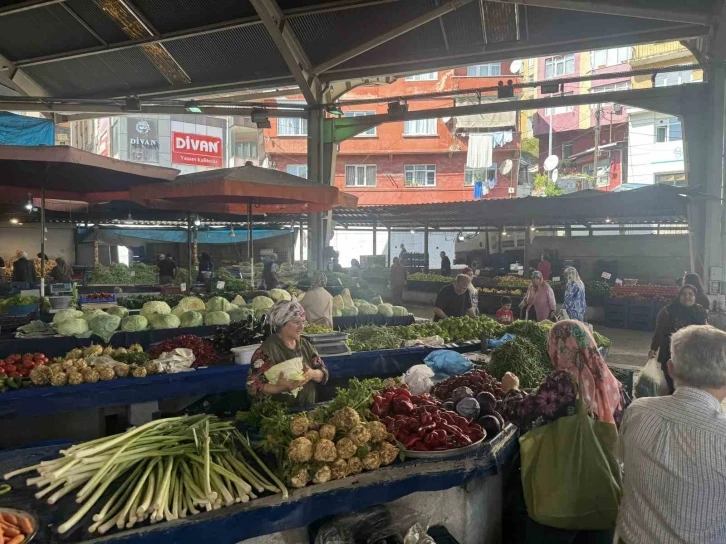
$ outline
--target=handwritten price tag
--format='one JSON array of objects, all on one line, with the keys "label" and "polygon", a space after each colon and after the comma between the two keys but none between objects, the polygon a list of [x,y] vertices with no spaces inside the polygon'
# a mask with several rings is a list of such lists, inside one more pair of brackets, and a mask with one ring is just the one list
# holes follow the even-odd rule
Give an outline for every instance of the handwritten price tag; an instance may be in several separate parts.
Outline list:
[{"label": "handwritten price tag", "polygon": [[558,276],[554,277],[552,279],[553,282],[559,282],[561,278]]},{"label": "handwritten price tag", "polygon": [[180,290],[183,292],[187,291],[186,290],[186,283],[181,283],[180,286]]},{"label": "handwritten price tag", "polygon": [[623,284],[623,280],[618,278],[615,280],[615,284],[617,285],[621,285]]},{"label": "handwritten price tag", "polygon": [[607,280],[611,279],[612,276],[611,273],[605,272],[604,271],[601,275],[601,277]]},{"label": "handwritten price tag", "polygon": [[523,269],[519,269],[518,271],[518,275],[522,276],[524,275],[524,271]]},{"label": "handwritten price tag", "polygon": [[224,289],[225,285],[225,281],[217,281],[216,289],[220,290]]}]

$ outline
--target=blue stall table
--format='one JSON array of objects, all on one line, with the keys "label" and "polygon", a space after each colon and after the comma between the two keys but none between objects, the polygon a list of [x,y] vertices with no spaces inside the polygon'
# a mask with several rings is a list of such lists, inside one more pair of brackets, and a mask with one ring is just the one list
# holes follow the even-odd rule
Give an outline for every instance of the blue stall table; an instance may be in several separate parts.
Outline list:
[{"label": "blue stall table", "polygon": [[[213,542],[219,544],[240,542],[251,538],[304,528],[326,516],[355,512],[370,506],[406,500],[415,508],[417,500],[422,509],[428,501],[439,501],[438,509],[444,511],[447,526],[461,525],[466,527],[453,533],[464,542],[481,541],[500,530],[501,520],[502,483],[501,470],[516,455],[518,431],[510,425],[505,430],[474,453],[444,460],[411,460],[352,477],[291,491],[289,499],[284,501],[279,494],[166,523],[148,524],[130,530],[108,533],[97,539],[91,539],[86,530],[88,520],[61,539],[49,526],[58,526],[78,508],[69,496],[53,507],[31,497],[36,489],[24,487],[23,476],[12,479],[13,491],[0,497],[0,506],[26,508],[38,517],[40,530],[34,541],[40,544],[94,542],[140,544]],[[0,473],[6,473],[57,456],[63,444],[0,452]],[[452,490],[464,501],[462,505],[446,504]]]}]

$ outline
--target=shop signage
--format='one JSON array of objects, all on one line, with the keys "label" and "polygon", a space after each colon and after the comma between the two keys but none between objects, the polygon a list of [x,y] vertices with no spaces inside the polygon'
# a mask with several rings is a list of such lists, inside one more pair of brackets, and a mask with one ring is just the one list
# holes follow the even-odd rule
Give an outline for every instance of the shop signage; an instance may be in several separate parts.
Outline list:
[{"label": "shop signage", "polygon": [[223,147],[222,138],[196,134],[177,132],[172,132],[172,163],[221,168],[223,165]]},{"label": "shop signage", "polygon": [[129,157],[131,161],[140,162],[159,162],[159,147],[157,121],[140,118],[128,118],[128,141]]}]

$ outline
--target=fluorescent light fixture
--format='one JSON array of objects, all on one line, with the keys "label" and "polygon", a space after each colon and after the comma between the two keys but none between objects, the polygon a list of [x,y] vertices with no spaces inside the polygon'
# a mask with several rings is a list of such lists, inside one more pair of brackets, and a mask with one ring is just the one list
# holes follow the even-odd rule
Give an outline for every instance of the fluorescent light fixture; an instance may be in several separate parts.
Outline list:
[{"label": "fluorescent light fixture", "polygon": [[185,103],[185,110],[190,113],[202,113],[202,111],[199,105],[195,100],[191,100],[191,101]]},{"label": "fluorescent light fixture", "polygon": [[606,223],[611,223],[612,221],[608,216],[606,219]]},{"label": "fluorescent light fixture", "polygon": [[16,218],[11,218],[10,221],[11,224],[16,224],[16,226],[19,222],[20,221]]},{"label": "fluorescent light fixture", "polygon": [[201,221],[198,216],[197,216],[194,221],[194,225],[197,226],[197,227],[201,225]]},{"label": "fluorescent light fixture", "polygon": [[415,234],[415,230],[413,229],[411,229],[410,233],[413,234]]},{"label": "fluorescent light fixture", "polygon": [[339,105],[333,104],[327,106],[327,112],[331,114],[341,116],[345,114],[343,112]]}]

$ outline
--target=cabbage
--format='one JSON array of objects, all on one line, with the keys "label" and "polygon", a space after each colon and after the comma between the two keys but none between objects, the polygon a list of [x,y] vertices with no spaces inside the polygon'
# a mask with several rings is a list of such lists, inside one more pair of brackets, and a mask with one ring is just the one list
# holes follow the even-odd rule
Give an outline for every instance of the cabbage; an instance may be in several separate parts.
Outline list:
[{"label": "cabbage", "polygon": [[235,310],[229,311],[230,322],[234,323],[248,320],[250,316],[254,316],[254,310],[250,308],[242,308]]},{"label": "cabbage", "polygon": [[350,307],[346,307],[341,310],[342,316],[357,316],[359,313],[359,309],[354,307],[348,308]]},{"label": "cabbage", "polygon": [[231,309],[230,304],[224,297],[219,296],[215,296],[208,300],[205,308],[210,311],[217,311],[226,312]]},{"label": "cabbage", "polygon": [[380,295],[376,296],[369,302],[377,306],[384,303],[383,302],[382,298]]},{"label": "cabbage", "polygon": [[114,306],[114,307],[107,308],[106,313],[117,316],[120,318],[122,318],[126,317],[129,313],[128,309],[124,307],[120,306]]},{"label": "cabbage", "polygon": [[350,291],[348,288],[344,288],[341,294],[344,302],[344,306],[347,308],[351,308],[355,306],[352,297],[351,299]]},{"label": "cabbage", "polygon": [[353,302],[354,306],[360,309],[361,305],[368,304],[368,302],[362,299],[354,299]]},{"label": "cabbage", "polygon": [[252,304],[252,308],[256,310],[262,309],[266,310],[271,309],[274,303],[273,299],[268,297],[262,296],[258,296],[253,299]]},{"label": "cabbage", "polygon": [[262,318],[267,316],[269,309],[264,308],[254,309],[254,316],[256,320],[262,319]]},{"label": "cabbage", "polygon": [[190,310],[197,311],[205,309],[205,305],[204,301],[197,297],[189,296],[183,298],[176,306],[184,309],[185,312]]},{"label": "cabbage", "polygon": [[246,305],[246,301],[245,300],[242,296],[238,295],[232,300],[232,303],[237,305],[238,306],[244,306]]},{"label": "cabbage", "polygon": [[344,300],[341,295],[336,295],[333,299],[333,308],[336,309],[341,310],[345,307],[345,303]]},{"label": "cabbage", "polygon": [[188,310],[180,316],[180,327],[195,327],[203,325],[203,317],[201,313],[192,310]]},{"label": "cabbage", "polygon": [[407,316],[409,312],[408,311],[405,307],[401,306],[393,306],[392,308],[393,314],[393,316]]},{"label": "cabbage", "polygon": [[53,324],[56,324],[63,320],[73,318],[78,319],[83,317],[83,312],[78,310],[72,309],[65,309],[67,310],[62,310],[56,313],[53,318]]},{"label": "cabbage", "polygon": [[86,321],[90,321],[91,320],[99,315],[105,314],[106,313],[102,310],[98,309],[92,309],[88,310],[84,310],[83,313],[83,317]]},{"label": "cabbage", "polygon": [[146,317],[141,315],[134,315],[132,316],[128,316],[122,319],[121,326],[122,330],[126,332],[133,332],[140,331],[146,329],[148,325],[148,321]]},{"label": "cabbage", "polygon": [[364,315],[376,315],[378,312],[378,307],[372,304],[365,302],[363,302],[358,309],[359,310],[359,314]]},{"label": "cabbage", "polygon": [[227,312],[239,309],[239,305],[232,303],[230,303],[229,308],[229,309]]},{"label": "cabbage", "polygon": [[289,302],[291,299],[291,295],[284,289],[275,288],[270,290],[270,297],[276,301],[284,300]]},{"label": "cabbage", "polygon": [[332,311],[332,316],[335,317],[341,317],[342,315],[342,314],[341,310],[335,309],[335,307]]},{"label": "cabbage", "polygon": [[[300,356],[275,365],[268,369],[264,374],[268,382],[273,385],[277,384],[281,373],[287,381],[300,381],[304,379],[304,369],[302,359]],[[302,388],[298,388],[290,392],[295,396],[296,396]]]},{"label": "cabbage", "polygon": [[159,301],[152,301],[144,304],[141,310],[140,315],[148,318],[150,314],[158,314],[165,315],[171,313],[171,309],[169,305],[165,302]]},{"label": "cabbage", "polygon": [[228,313],[221,311],[208,311],[204,316],[204,324],[208,326],[215,325],[228,325],[230,322],[230,317]]},{"label": "cabbage", "polygon": [[104,342],[108,342],[119,326],[121,321],[121,317],[101,312],[103,313],[94,317],[90,320],[88,322],[89,327],[92,332],[104,340]]},{"label": "cabbage", "polygon": [[391,304],[379,304],[378,307],[378,312],[379,314],[384,316],[385,317],[392,317],[393,315],[393,308]]},{"label": "cabbage", "polygon": [[190,310],[185,310],[184,308],[179,305],[177,305],[171,310],[171,314],[176,316],[180,318],[185,312]]},{"label": "cabbage", "polygon": [[88,323],[85,319],[77,318],[67,318],[62,320],[55,324],[56,330],[63,336],[75,336],[88,335],[89,331]]},{"label": "cabbage", "polygon": [[178,328],[181,322],[179,317],[178,317],[170,313],[168,314],[149,314],[148,319],[149,324],[152,329],[165,329]]}]

